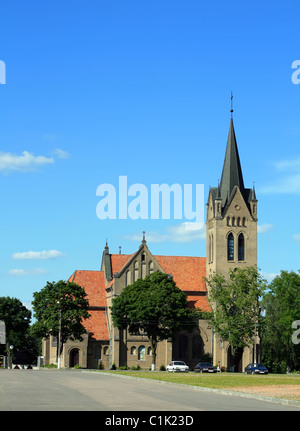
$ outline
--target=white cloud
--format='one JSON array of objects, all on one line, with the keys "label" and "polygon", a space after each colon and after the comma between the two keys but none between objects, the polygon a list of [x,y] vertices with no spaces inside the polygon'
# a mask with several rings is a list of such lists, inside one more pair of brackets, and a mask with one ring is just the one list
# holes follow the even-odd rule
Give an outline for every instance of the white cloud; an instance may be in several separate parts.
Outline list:
[{"label": "white cloud", "polygon": [[294,236],[293,234],[293,238],[295,241],[300,243],[300,235],[299,234],[295,234]]},{"label": "white cloud", "polygon": [[65,159],[69,157],[69,153],[68,152],[61,149],[58,149],[58,148],[54,150],[54,154],[59,158],[61,159]]},{"label": "white cloud", "polygon": [[4,173],[8,173],[12,171],[19,171],[24,172],[33,171],[42,166],[55,163],[52,157],[49,158],[41,155],[36,156],[31,153],[27,151],[23,151],[21,155],[5,152],[0,152],[0,170]]},{"label": "white cloud", "polygon": [[259,192],[267,194],[300,194],[300,173],[296,173],[296,174],[286,176],[281,178],[269,185],[265,186],[262,187],[259,191]]},{"label": "white cloud", "polygon": [[36,259],[51,259],[55,258],[62,257],[64,256],[62,252],[55,250],[50,250],[46,251],[32,251],[17,253],[12,254],[12,258],[16,260],[19,259],[29,260]]},{"label": "white cloud", "polygon": [[273,165],[278,173],[280,173],[280,177],[277,178],[269,184],[262,187],[259,192],[267,194],[300,194],[300,158],[294,158],[296,159],[278,161],[273,163]]},{"label": "white cloud", "polygon": [[267,223],[260,225],[257,226],[257,232],[259,233],[263,233],[267,232],[275,227],[274,226],[273,224],[265,224]]},{"label": "white cloud", "polygon": [[262,272],[260,273],[263,278],[267,280],[268,283],[272,282],[272,281],[275,277],[280,276],[280,273],[270,273]]},{"label": "white cloud", "polygon": [[299,171],[300,169],[300,158],[296,158],[298,159],[286,160],[281,161],[277,162],[274,162],[274,166],[279,170],[294,170]]},{"label": "white cloud", "polygon": [[[179,225],[175,226],[168,227],[165,233],[153,232],[147,232],[146,237],[147,242],[151,243],[160,242],[167,242],[165,241],[174,242],[178,242],[183,243],[195,241],[201,239],[205,239],[206,235],[205,224],[203,223],[198,223],[184,222]],[[140,242],[141,240],[141,234],[137,235],[129,235],[125,237],[127,239]]]},{"label": "white cloud", "polygon": [[185,222],[177,226],[170,227],[167,229],[169,234],[170,240],[176,242],[190,242],[201,239],[205,239],[206,235],[205,223],[195,223]]},{"label": "white cloud", "polygon": [[45,274],[47,273],[47,270],[39,268],[35,268],[37,269],[30,269],[26,270],[22,269],[13,269],[9,271],[9,274],[15,276],[35,276]]}]

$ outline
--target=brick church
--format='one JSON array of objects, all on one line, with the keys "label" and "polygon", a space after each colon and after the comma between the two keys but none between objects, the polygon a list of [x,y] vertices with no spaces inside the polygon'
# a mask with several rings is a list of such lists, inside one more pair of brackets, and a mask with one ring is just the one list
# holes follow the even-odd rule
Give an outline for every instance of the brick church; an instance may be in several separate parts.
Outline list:
[{"label": "brick church", "polygon": [[[110,369],[114,363],[117,367],[124,365],[138,367],[148,370],[151,366],[151,348],[146,334],[131,334],[127,331],[121,331],[113,326],[110,314],[112,299],[120,293],[127,285],[155,271],[160,271],[171,275],[179,288],[186,293],[189,307],[208,311],[210,307],[207,298],[207,287],[203,277],[209,278],[215,273],[227,274],[230,268],[251,266],[257,264],[257,201],[254,188],[245,188],[232,117],[231,117],[227,144],[221,180],[217,187],[211,187],[208,194],[206,221],[206,257],[167,256],[153,255],[144,236],[138,249],[130,255],[110,253],[107,243],[104,248],[100,271],[76,270],[68,280],[85,288],[89,302],[89,312],[92,316],[83,323],[87,331],[83,341],[68,341],[64,346],[61,361],[62,367],[73,367],[77,364],[84,368],[97,368],[101,362],[105,369]],[[207,321],[201,319],[197,328],[190,331],[181,331],[175,338],[162,341],[158,343],[156,364],[158,368],[162,365],[166,366],[172,359],[184,360],[192,369],[204,353],[209,353],[213,358],[213,363],[232,371],[242,371],[246,365],[254,360],[254,351],[259,354],[259,340],[256,339],[257,348],[249,347],[232,355],[230,345],[219,338]],[[56,340],[51,337],[43,342],[43,353],[47,363],[56,363]]]}]

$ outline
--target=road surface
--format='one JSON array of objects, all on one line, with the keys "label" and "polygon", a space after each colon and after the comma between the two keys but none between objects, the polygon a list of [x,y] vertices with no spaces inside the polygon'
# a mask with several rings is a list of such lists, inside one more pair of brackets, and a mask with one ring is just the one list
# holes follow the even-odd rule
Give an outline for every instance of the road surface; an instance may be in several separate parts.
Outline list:
[{"label": "road surface", "polygon": [[99,372],[93,372],[78,370],[22,370],[12,370],[0,369],[0,411],[104,411],[108,412],[141,411],[195,412],[200,411],[253,411],[300,410],[300,408],[293,406],[287,406],[255,399],[221,394],[216,392],[196,390],[185,386],[165,384],[151,380],[127,378],[120,375],[111,375]]}]

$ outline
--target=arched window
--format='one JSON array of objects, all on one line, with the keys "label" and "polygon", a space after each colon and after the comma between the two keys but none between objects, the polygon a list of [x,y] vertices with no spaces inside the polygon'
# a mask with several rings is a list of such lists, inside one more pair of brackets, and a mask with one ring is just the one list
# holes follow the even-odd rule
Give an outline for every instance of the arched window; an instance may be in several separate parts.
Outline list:
[{"label": "arched window", "polygon": [[228,215],[227,220],[227,226],[230,226],[230,218]]},{"label": "arched window", "polygon": [[134,346],[132,346],[130,352],[131,355],[136,355],[136,347]]},{"label": "arched window", "polygon": [[152,351],[151,347],[148,347],[147,351],[147,355],[150,356],[152,355]]},{"label": "arched window", "polygon": [[138,360],[145,360],[145,345],[144,347],[143,345],[139,347],[138,350]]},{"label": "arched window", "polygon": [[244,261],[245,259],[245,244],[244,235],[241,233],[238,237],[238,260],[240,261]]},{"label": "arched window", "polygon": [[234,260],[234,238],[232,233],[231,232],[228,236],[227,241],[227,252],[229,262]]}]

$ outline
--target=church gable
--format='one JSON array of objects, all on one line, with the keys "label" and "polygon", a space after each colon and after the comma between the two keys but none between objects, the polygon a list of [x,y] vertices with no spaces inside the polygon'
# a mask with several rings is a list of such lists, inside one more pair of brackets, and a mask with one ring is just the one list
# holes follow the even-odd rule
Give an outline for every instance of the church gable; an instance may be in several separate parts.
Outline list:
[{"label": "church gable", "polygon": [[245,221],[252,218],[251,214],[242,194],[237,185],[233,190],[228,203],[224,209],[223,218],[226,218],[229,223],[231,223],[227,225],[240,226],[245,225]]},{"label": "church gable", "polygon": [[[144,278],[148,275],[156,271],[165,272],[164,270],[149,250],[146,244],[146,240],[143,240],[142,243],[137,252],[131,255],[127,255],[124,259],[124,264],[119,270],[119,271],[113,274],[114,280],[115,294],[119,295],[126,286],[131,284],[141,278]],[[123,256],[121,255],[111,255],[112,261],[121,260],[121,258],[116,256]]]}]

